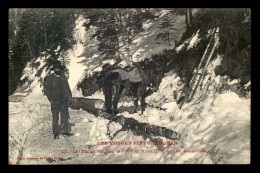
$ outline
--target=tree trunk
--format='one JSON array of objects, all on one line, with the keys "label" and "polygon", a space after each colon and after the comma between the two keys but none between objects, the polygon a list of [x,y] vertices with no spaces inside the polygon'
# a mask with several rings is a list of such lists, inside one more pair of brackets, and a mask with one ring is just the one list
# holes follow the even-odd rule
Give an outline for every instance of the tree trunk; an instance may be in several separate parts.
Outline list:
[{"label": "tree trunk", "polygon": [[190,27],[189,26],[188,19],[188,10],[185,10],[185,18],[186,28]]},{"label": "tree trunk", "polygon": [[190,8],[188,9],[189,13],[189,23],[190,21],[189,25],[191,26],[192,20],[193,18],[192,13],[192,9]]},{"label": "tree trunk", "polygon": [[118,44],[118,50],[119,56],[121,59],[121,45],[123,45],[122,41],[123,37],[123,31],[122,16],[120,9],[119,12],[119,17],[120,31],[119,37],[118,41],[119,39]]},{"label": "tree trunk", "polygon": [[[128,26],[128,35],[127,33],[128,37],[128,44],[129,52],[128,52],[130,59],[131,63],[133,61],[132,52],[132,30],[131,26],[132,25]],[[130,8],[128,19],[131,24],[132,21],[132,12]]]},{"label": "tree trunk", "polygon": [[29,50],[31,57],[32,59],[33,57],[32,50],[31,49],[28,38],[26,39]]},{"label": "tree trunk", "polygon": [[132,56],[132,45],[131,40],[132,42],[131,37],[131,31],[129,28],[128,37],[128,54],[130,58],[131,63],[133,61]]},{"label": "tree trunk", "polygon": [[43,20],[44,34],[44,41],[45,51],[47,47],[47,35],[46,30],[45,19],[45,15],[43,16]]},{"label": "tree trunk", "polygon": [[151,125],[147,123],[141,123],[136,120],[132,118],[126,118],[123,116],[117,116],[109,114],[100,109],[103,104],[103,101],[98,99],[92,99],[76,97],[73,97],[69,103],[69,107],[73,109],[82,109],[94,114],[95,116],[99,116],[109,120],[113,121],[122,125],[123,129],[126,130],[130,130],[136,134],[137,135],[142,135],[147,137],[156,136],[161,136],[167,138],[171,140],[176,140],[180,139],[181,135],[178,133],[172,130],[168,129],[167,128],[154,125]]},{"label": "tree trunk", "polygon": [[168,31],[168,45],[171,46],[170,41],[170,31]]},{"label": "tree trunk", "polygon": [[186,26],[188,29],[191,25],[192,17],[192,10],[193,9],[189,8],[185,10],[185,18]]}]

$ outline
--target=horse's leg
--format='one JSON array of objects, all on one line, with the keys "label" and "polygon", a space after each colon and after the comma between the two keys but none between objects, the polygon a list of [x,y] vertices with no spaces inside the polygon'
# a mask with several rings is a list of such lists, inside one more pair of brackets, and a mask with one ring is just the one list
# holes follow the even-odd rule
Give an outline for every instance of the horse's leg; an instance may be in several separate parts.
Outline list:
[{"label": "horse's leg", "polygon": [[136,95],[134,98],[134,113],[137,113],[138,107],[138,97]]},{"label": "horse's leg", "polygon": [[110,114],[112,114],[112,87],[108,86],[104,86],[103,89],[103,90],[105,97],[105,104],[106,112]]},{"label": "horse's leg", "polygon": [[143,84],[142,89],[143,90],[141,96],[140,95],[141,108],[141,114],[143,114],[144,110],[145,112],[146,104],[145,100],[146,92],[146,85],[145,87]]},{"label": "horse's leg", "polygon": [[113,110],[114,114],[115,114],[119,113],[117,108],[118,102],[120,98],[120,96],[124,88],[124,86],[119,84],[120,85],[117,85],[116,89],[116,93],[114,98],[113,101]]},{"label": "horse's leg", "polygon": [[134,113],[137,113],[138,107],[138,94],[139,84],[137,83],[131,83],[130,89],[132,97],[133,97],[134,101]]},{"label": "horse's leg", "polygon": [[145,110],[146,106],[145,97],[143,95],[140,97],[141,105],[141,113],[142,115]]}]

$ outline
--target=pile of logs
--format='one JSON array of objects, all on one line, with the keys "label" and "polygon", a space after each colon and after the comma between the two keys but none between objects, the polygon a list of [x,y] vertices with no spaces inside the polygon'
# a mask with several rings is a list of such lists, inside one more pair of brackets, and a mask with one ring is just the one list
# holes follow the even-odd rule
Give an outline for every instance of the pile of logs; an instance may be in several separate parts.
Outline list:
[{"label": "pile of logs", "polygon": [[101,105],[103,104],[103,101],[98,99],[91,99],[79,97],[73,97],[70,101],[69,106],[70,108],[75,109],[82,109],[94,114],[94,115],[98,117],[99,116],[104,118],[115,122],[120,124],[123,128],[125,130],[130,130],[134,132],[134,133],[138,135],[151,136],[161,136],[167,138],[171,140],[176,140],[180,139],[181,135],[178,133],[172,130],[168,129],[167,128],[154,125],[151,125],[147,123],[141,123],[136,120],[132,118],[127,118],[121,115],[119,116],[114,115],[106,113],[105,111],[101,109]]}]

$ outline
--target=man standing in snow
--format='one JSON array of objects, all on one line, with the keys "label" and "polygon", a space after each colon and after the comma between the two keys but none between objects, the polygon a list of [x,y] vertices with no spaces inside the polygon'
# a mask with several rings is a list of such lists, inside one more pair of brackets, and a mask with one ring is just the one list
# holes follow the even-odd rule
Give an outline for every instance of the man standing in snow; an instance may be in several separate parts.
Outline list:
[{"label": "man standing in snow", "polygon": [[53,128],[54,139],[59,139],[59,136],[60,132],[58,124],[59,118],[59,112],[61,115],[61,134],[68,136],[70,136],[69,129],[69,121],[68,103],[72,96],[72,95],[67,79],[64,74],[61,73],[63,69],[60,61],[56,61],[54,62],[53,63],[53,68],[50,69],[55,71],[54,72],[54,73],[46,77],[45,89],[45,93],[47,97],[51,104],[51,110],[53,118],[52,124]]}]

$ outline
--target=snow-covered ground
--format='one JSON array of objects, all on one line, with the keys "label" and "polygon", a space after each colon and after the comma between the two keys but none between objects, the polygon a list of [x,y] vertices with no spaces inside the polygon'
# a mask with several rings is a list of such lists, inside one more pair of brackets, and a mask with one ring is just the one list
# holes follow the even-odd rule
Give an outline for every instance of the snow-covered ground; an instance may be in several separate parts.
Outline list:
[{"label": "snow-covered ground", "polygon": [[[75,135],[66,139],[66,143],[63,139],[59,139],[60,143],[53,141],[51,133],[51,114],[48,109],[48,105],[40,105],[29,107],[23,105],[24,111],[18,106],[16,110],[23,111],[23,113],[13,112],[9,112],[12,114],[23,115],[23,119],[10,119],[10,124],[17,124],[12,121],[23,122],[18,128],[14,126],[11,134],[17,139],[25,126],[24,122],[31,126],[36,122],[43,122],[49,125],[47,131],[43,130],[44,137],[35,132],[42,133],[33,129],[27,140],[29,142],[23,151],[23,157],[39,157],[43,156],[48,157],[62,157],[65,159],[72,157],[74,159],[61,162],[56,161],[57,164],[76,163],[173,163],[180,164],[187,163],[199,164],[222,163],[226,164],[231,163],[250,163],[250,100],[240,98],[233,92],[228,92],[214,96],[209,96],[203,101],[196,105],[191,106],[185,105],[182,110],[178,108],[175,100],[170,95],[162,105],[163,110],[151,107],[147,107],[143,115],[131,113],[133,103],[124,103],[125,110],[118,115],[134,118],[140,122],[147,122],[151,124],[166,127],[180,133],[182,136],[177,145],[171,146],[137,145],[97,145],[97,142],[104,141],[110,142],[107,135],[106,136],[108,120],[100,117],[96,117],[82,110],[70,110],[71,119],[70,122],[77,125],[72,126],[72,131]],[[116,153],[103,154],[105,153],[85,154],[81,153],[75,156],[75,153],[61,154],[59,146],[63,149],[73,150],[73,149],[88,149],[104,151],[105,150],[155,150],[180,150],[183,152],[173,153]],[[151,141],[150,139],[144,140],[142,137],[133,135],[130,131],[122,131],[112,140],[116,142]],[[42,146],[49,148],[47,153],[41,148],[39,143],[30,142],[30,140],[39,140],[42,138],[46,138],[48,143],[42,143]],[[116,123],[111,123],[109,128],[112,134],[122,127]],[[32,163],[35,164],[46,164],[46,161],[30,161],[20,161],[20,164]],[[162,141],[169,141],[168,139],[161,137],[154,137]],[[166,87],[159,92],[168,92],[169,88]],[[103,93],[96,93],[96,98],[100,98]],[[34,134],[40,137],[30,136]],[[171,79],[168,83],[170,88]],[[123,105],[121,100],[119,106]],[[19,153],[15,152],[14,157]],[[18,131],[17,135],[14,131]]]},{"label": "snow-covered ground", "polygon": [[[183,135],[177,146],[171,146],[166,149],[179,149],[186,152],[163,154],[156,154],[156,157],[164,163],[170,163],[215,164],[228,164],[250,163],[250,123],[251,119],[250,106],[250,99],[240,98],[237,94],[230,90],[220,94],[214,91],[220,82],[220,76],[216,76],[212,70],[221,63],[221,57],[217,56],[210,64],[208,68],[209,74],[205,77],[206,81],[211,75],[212,81],[204,82],[201,90],[195,96],[193,100],[189,103],[184,104],[183,108],[179,109],[172,91],[177,91],[178,95],[181,93],[182,84],[179,77],[172,71],[166,74],[161,83],[158,91],[146,98],[146,102],[150,105],[146,109],[143,115],[132,112],[133,106],[133,102],[123,102],[123,98],[119,104],[119,110],[124,107],[123,111],[119,114],[129,118],[133,118],[141,122],[145,122],[154,125],[166,127]],[[103,127],[102,132],[97,132],[98,134],[106,133],[105,125],[107,120],[101,118],[97,121],[103,121],[104,125],[97,125],[96,129]],[[96,93],[96,98],[100,98],[103,93]],[[129,136],[121,139],[119,135],[120,142],[127,140]],[[237,82],[228,80],[229,86]],[[207,84],[211,85],[208,88],[209,92],[205,92]],[[198,102],[204,92],[206,95]],[[102,140],[101,136],[93,141]],[[203,150],[208,152],[198,152],[198,150]],[[105,135],[103,140],[106,140]],[[166,140],[161,137],[161,140]]]}]

